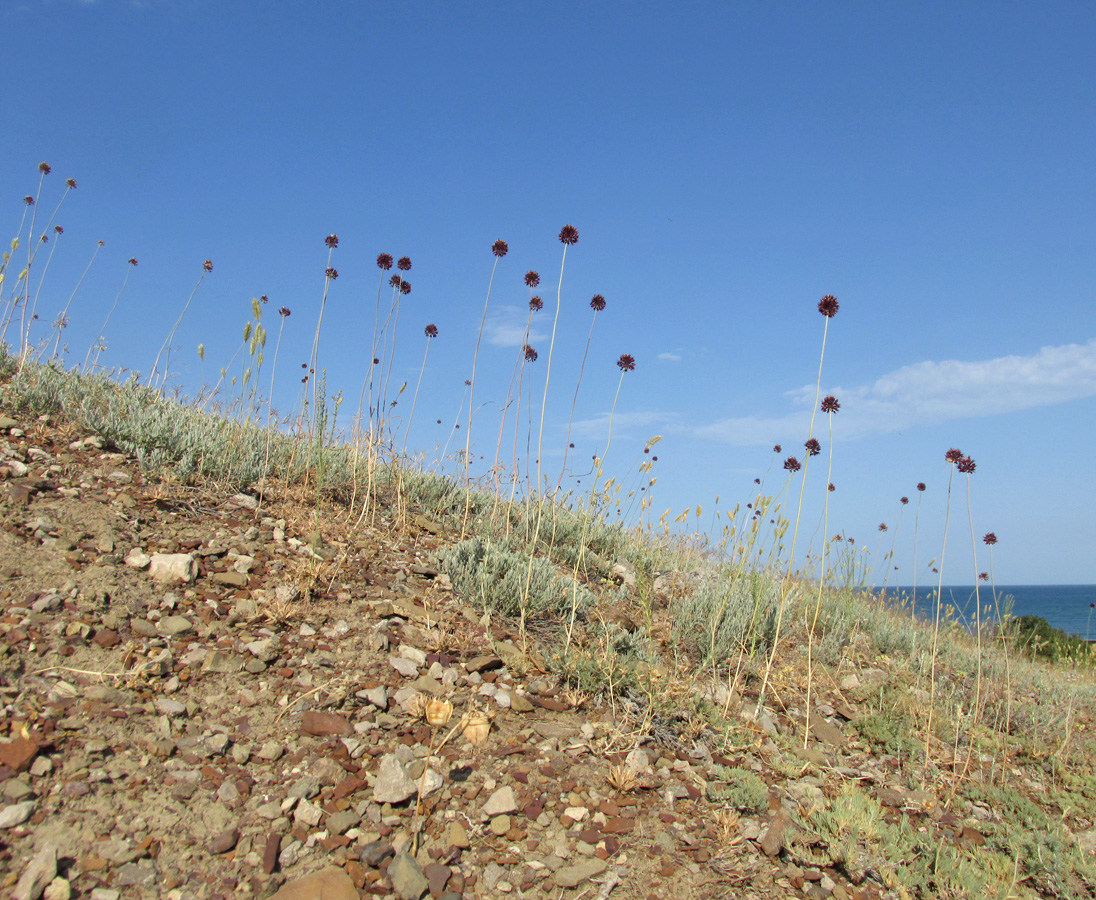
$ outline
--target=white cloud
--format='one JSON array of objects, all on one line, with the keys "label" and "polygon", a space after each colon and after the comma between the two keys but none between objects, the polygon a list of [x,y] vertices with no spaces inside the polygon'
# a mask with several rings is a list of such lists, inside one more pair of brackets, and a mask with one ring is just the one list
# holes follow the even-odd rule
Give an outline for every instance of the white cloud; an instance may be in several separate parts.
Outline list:
[{"label": "white cloud", "polygon": [[[1036,407],[1053,405],[1096,395],[1096,338],[1086,343],[1044,348],[1029,356],[1009,356],[974,362],[955,360],[921,362],[891,371],[867,386],[825,388],[823,394],[835,394],[841,403],[839,421],[842,438],[854,438],[954,420],[1002,414]],[[763,445],[807,430],[816,388],[811,384],[789,394],[797,409],[776,417],[754,416],[723,419],[694,429],[694,435],[737,445]]]},{"label": "white cloud", "polygon": [[512,306],[501,306],[490,312],[484,327],[484,336],[488,343],[500,346],[520,347],[526,341],[534,345],[546,337],[545,333],[539,330],[535,320],[526,339],[525,331],[529,310]]},{"label": "white cloud", "polygon": [[679,350],[673,351],[665,351],[658,354],[657,359],[661,361],[666,361],[677,362],[681,361],[682,357]]}]

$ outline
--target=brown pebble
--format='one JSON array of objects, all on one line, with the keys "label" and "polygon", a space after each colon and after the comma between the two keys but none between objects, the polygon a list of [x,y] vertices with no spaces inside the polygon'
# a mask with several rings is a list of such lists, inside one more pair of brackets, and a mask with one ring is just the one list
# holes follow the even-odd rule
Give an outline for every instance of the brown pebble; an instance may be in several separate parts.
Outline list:
[{"label": "brown pebble", "polygon": [[240,837],[240,833],[238,828],[230,828],[214,837],[209,844],[209,853],[212,855],[220,855],[226,853],[235,847]]},{"label": "brown pebble", "polygon": [[262,863],[264,873],[268,875],[274,872],[277,865],[281,842],[281,835],[276,832],[272,832],[268,837],[264,849]]},{"label": "brown pebble", "polygon": [[9,742],[0,740],[0,764],[14,772],[19,772],[29,766],[39,749],[38,743],[24,738],[17,738]]},{"label": "brown pebble", "polygon": [[303,713],[301,721],[301,729],[302,733],[318,736],[329,735],[345,735],[350,733],[351,729],[349,722],[343,716],[333,713],[328,713],[309,710]]}]

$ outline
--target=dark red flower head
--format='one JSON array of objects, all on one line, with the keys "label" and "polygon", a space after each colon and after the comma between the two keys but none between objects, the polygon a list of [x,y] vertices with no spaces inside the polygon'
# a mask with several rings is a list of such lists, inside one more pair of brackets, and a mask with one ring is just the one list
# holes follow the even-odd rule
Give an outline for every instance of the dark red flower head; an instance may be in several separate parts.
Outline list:
[{"label": "dark red flower head", "polygon": [[46,162],[41,162],[38,166],[39,171],[43,174],[49,174],[51,171],[51,166]]},{"label": "dark red flower head", "polygon": [[836,297],[828,293],[820,299],[818,303],[818,309],[820,313],[827,317],[833,317],[837,312],[839,308],[839,304]]},{"label": "dark red flower head", "polygon": [[527,344],[523,345],[524,356],[525,360],[532,362],[537,360],[538,354],[536,350],[531,346]]},{"label": "dark red flower head", "polygon": [[281,306],[278,311],[279,315],[284,318],[289,316],[291,313],[290,309],[284,306]]},{"label": "dark red flower head", "polygon": [[544,304],[542,299],[538,296],[533,296],[529,302],[529,307],[531,311],[538,311],[542,309]]},{"label": "dark red flower head", "polygon": [[428,324],[424,330],[425,335],[429,338],[433,338],[437,336],[439,332],[435,324]]},{"label": "dark red flower head", "polygon": [[566,245],[572,245],[578,242],[579,235],[578,231],[573,225],[567,224],[561,230],[559,234],[559,240]]},{"label": "dark red flower head", "polygon": [[945,457],[946,462],[951,463],[958,463],[963,457],[962,451],[956,448],[952,448],[946,452]]},{"label": "dark red flower head", "polygon": [[337,235],[333,234],[329,234],[325,239],[325,243],[330,249],[334,249],[338,246],[339,242]]},{"label": "dark red flower head", "polygon": [[621,370],[623,372],[633,371],[635,368],[635,359],[631,354],[625,353],[619,357],[616,364]]},{"label": "dark red flower head", "polygon": [[338,278],[338,271],[333,267],[326,267],[325,272],[325,276],[333,280]]},{"label": "dark red flower head", "polygon": [[213,268],[212,260],[206,259],[203,264],[203,268],[206,273],[211,272]]},{"label": "dark red flower head", "polygon": [[976,465],[974,460],[968,456],[963,456],[957,463],[957,468],[960,473],[967,474],[973,474],[975,471]]},{"label": "dark red flower head", "polygon": [[916,488],[919,492],[922,492],[926,490],[926,486],[924,482],[921,482],[917,483]]},{"label": "dark red flower head", "polygon": [[804,444],[809,456],[819,455],[820,451],[820,444],[818,440],[814,438],[809,438]]},{"label": "dark red flower head", "polygon": [[401,282],[401,278],[399,274],[393,274],[390,278],[389,284],[394,287],[398,287]]},{"label": "dark red flower head", "polygon": [[538,286],[540,282],[540,275],[534,270],[529,270],[524,277],[524,281],[527,286],[532,288]]},{"label": "dark red flower head", "polygon": [[263,304],[267,304],[269,301],[268,295],[264,294],[262,294],[259,299]]},{"label": "dark red flower head", "polygon": [[828,491],[832,492],[835,491],[835,486],[832,482],[828,484]]},{"label": "dark red flower head", "polygon": [[492,246],[492,251],[495,256],[500,258],[505,256],[508,251],[508,246],[507,242],[501,239],[497,239]]},{"label": "dark red flower head", "polygon": [[989,581],[989,576],[988,572],[981,572],[978,576],[980,580],[985,581]]},{"label": "dark red flower head", "polygon": [[984,543],[991,546],[997,544],[997,535],[993,532],[989,532],[984,535],[983,539]]},{"label": "dark red flower head", "polygon": [[905,496],[901,497],[900,498],[900,503],[903,505],[907,505],[909,502],[909,498]]},{"label": "dark red flower head", "polygon": [[794,473],[800,470],[801,466],[800,462],[793,456],[790,456],[784,461],[783,468],[791,473]]},{"label": "dark red flower head", "polygon": [[77,186],[76,180],[72,178],[67,178],[66,183],[67,187],[74,190]]},{"label": "dark red flower head", "polygon": [[590,306],[595,312],[604,310],[606,303],[605,299],[601,294],[597,294],[590,300]]},{"label": "dark red flower head", "polygon": [[138,261],[136,257],[131,257],[128,261],[130,265],[134,266],[138,266]]},{"label": "dark red flower head", "polygon": [[780,444],[776,444],[773,448],[773,452],[777,454],[781,453],[782,451],[782,447]]},{"label": "dark red flower head", "polygon": [[834,395],[828,395],[823,398],[821,405],[821,411],[825,413],[837,413],[840,409],[840,403]]},{"label": "dark red flower head", "polygon": [[884,523],[880,523],[879,527],[878,525],[878,530],[881,532],[885,532],[888,530],[888,526]]},{"label": "dark red flower head", "polygon": [[28,206],[32,206],[35,202],[34,197],[30,195],[26,195],[24,198],[24,203]]},{"label": "dark red flower head", "polygon": [[396,264],[398,269],[405,272],[410,270],[412,266],[411,260],[407,255],[399,258]]},{"label": "dark red flower head", "polygon": [[382,253],[378,255],[376,262],[379,268],[383,270],[388,270],[392,267],[393,261],[393,257],[387,253]]},{"label": "dark red flower head", "polygon": [[402,294],[409,294],[411,291],[411,284],[409,281],[403,280],[400,285],[400,290]]},{"label": "dark red flower head", "polygon": [[55,233],[60,234],[62,234],[64,229],[61,225],[55,225],[54,228]]}]

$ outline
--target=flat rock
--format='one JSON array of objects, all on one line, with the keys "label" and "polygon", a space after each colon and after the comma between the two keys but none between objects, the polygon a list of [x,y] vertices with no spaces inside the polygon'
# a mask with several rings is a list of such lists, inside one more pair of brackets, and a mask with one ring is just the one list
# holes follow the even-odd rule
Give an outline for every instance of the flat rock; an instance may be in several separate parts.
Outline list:
[{"label": "flat rock", "polygon": [[33,760],[39,749],[38,744],[31,740],[22,738],[17,738],[11,741],[0,741],[0,765],[6,767],[14,772],[19,772],[28,767]]},{"label": "flat rock", "polygon": [[30,800],[23,802],[9,805],[0,810],[0,829],[10,828],[21,824],[29,819],[33,813],[35,805],[35,801]]},{"label": "flat rock", "polygon": [[37,900],[41,897],[47,886],[57,876],[57,846],[48,842],[35,856],[25,869],[16,886],[13,896],[16,900]]},{"label": "flat rock", "polygon": [[190,620],[183,616],[172,615],[161,618],[156,624],[156,630],[161,635],[169,637],[188,633],[194,631],[194,625]]},{"label": "flat rock", "polygon": [[416,793],[417,787],[414,781],[408,775],[394,754],[385,754],[381,760],[373,790],[374,801],[378,803],[399,803],[406,800]]},{"label": "flat rock", "polygon": [[216,836],[210,841],[208,849],[210,854],[215,856],[226,853],[234,848],[239,840],[240,834],[239,829],[234,827],[222,832]]},{"label": "flat rock", "polygon": [[156,553],[151,556],[149,567],[149,574],[154,580],[164,582],[180,582],[189,583],[195,580],[197,573],[197,562],[191,554],[168,554]]},{"label": "flat rock", "polygon": [[269,900],[359,900],[359,895],[351,879],[344,870],[334,867],[329,867],[287,883],[272,896]]},{"label": "flat rock", "polygon": [[563,888],[572,888],[602,873],[607,867],[608,863],[596,857],[582,860],[572,865],[561,868],[554,874],[554,880],[557,886]]},{"label": "flat rock", "polygon": [[505,786],[495,791],[482,807],[484,816],[493,817],[517,811],[517,803],[511,786]]},{"label": "flat rock", "polygon": [[338,714],[309,710],[303,713],[301,721],[301,732],[316,736],[329,735],[348,735],[352,729],[347,719]]},{"label": "flat rock", "polygon": [[405,852],[400,852],[394,857],[387,870],[388,877],[394,891],[401,900],[419,900],[429,890],[430,884],[418,863],[414,858]]}]

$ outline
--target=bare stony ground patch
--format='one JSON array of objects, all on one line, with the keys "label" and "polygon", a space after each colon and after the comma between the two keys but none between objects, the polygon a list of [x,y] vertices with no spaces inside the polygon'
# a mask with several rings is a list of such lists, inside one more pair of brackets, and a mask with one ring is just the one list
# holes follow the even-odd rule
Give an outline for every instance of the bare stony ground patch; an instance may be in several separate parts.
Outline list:
[{"label": "bare stony ground patch", "polygon": [[[892,678],[884,663],[824,674],[815,690],[809,746],[792,741],[802,715],[791,705],[751,718],[749,698],[712,689],[735,728],[733,742],[704,724],[645,722],[637,698],[617,697],[604,706],[563,684],[543,665],[544,649],[521,641],[514,623],[494,619],[452,590],[434,555],[457,538],[443,524],[413,512],[402,524],[332,510],[316,544],[309,510],[283,489],[258,497],[159,481],[93,437],[35,418],[0,418],[0,889],[17,899],[266,897],[531,898],[868,898],[908,896],[895,862],[865,839],[843,845],[806,827],[814,810],[853,786],[881,811],[880,821],[930,833],[942,848],[978,845],[995,810],[948,803],[916,783],[900,755],[874,749],[854,726],[864,700]],[[451,701],[452,716],[424,717],[426,697]],[[1015,896],[1036,896],[1030,883],[1017,883]],[[803,688],[784,673],[786,695]]]}]

